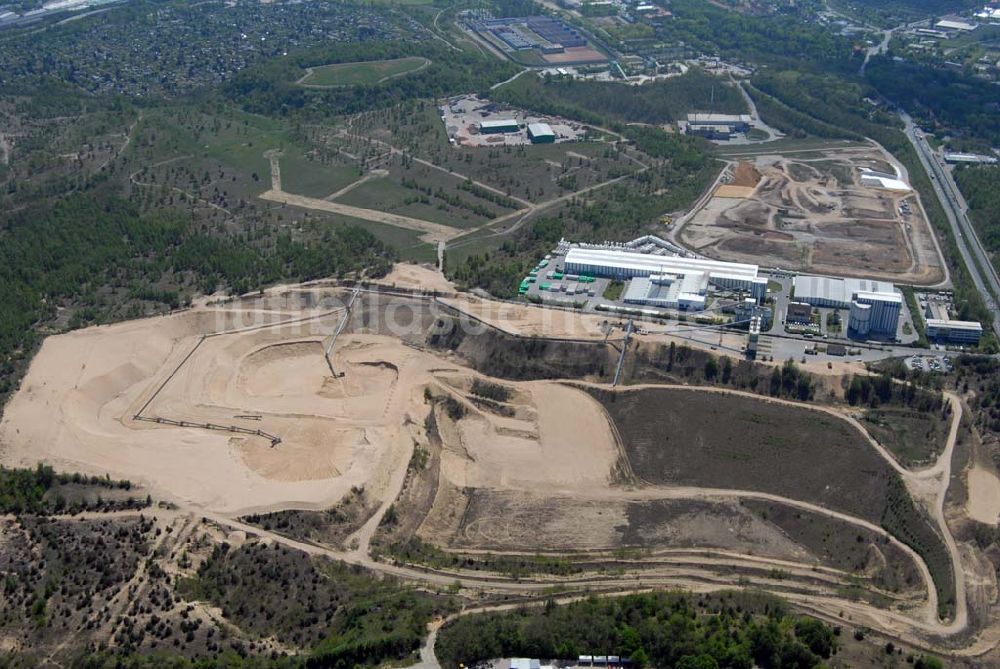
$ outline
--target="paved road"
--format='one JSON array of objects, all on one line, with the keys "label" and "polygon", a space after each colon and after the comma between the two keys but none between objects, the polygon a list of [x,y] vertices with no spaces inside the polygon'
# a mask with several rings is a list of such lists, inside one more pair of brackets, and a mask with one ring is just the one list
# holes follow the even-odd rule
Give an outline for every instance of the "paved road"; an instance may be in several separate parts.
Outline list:
[{"label": "paved road", "polygon": [[919,132],[908,114],[901,112],[907,137],[916,149],[921,162],[930,177],[935,192],[944,209],[963,260],[975,284],[992,316],[993,331],[1000,337],[1000,309],[993,295],[1000,295],[1000,279],[963,207],[964,203],[955,184],[940,158],[932,149],[923,134]]}]

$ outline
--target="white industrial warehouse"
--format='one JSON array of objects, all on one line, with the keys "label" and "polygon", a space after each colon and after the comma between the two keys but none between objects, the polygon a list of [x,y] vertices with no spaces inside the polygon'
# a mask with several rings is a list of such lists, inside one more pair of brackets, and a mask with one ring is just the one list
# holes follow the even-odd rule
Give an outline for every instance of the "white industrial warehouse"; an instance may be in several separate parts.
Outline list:
[{"label": "white industrial warehouse", "polygon": [[748,293],[756,300],[764,299],[768,280],[758,276],[758,266],[696,258],[641,253],[619,248],[590,248],[572,247],[566,254],[564,264],[566,273],[631,280],[622,300],[628,303],[696,311],[704,309],[709,286]]},{"label": "white industrial warehouse", "polygon": [[895,335],[901,311],[903,299],[892,283],[871,280],[800,275],[793,280],[795,300],[819,307],[849,309],[848,330],[856,336],[867,336],[872,335],[891,336]]},{"label": "white industrial warehouse", "polygon": [[908,184],[894,174],[872,170],[868,168],[861,168],[860,182],[863,186],[898,192],[908,193],[912,190]]}]

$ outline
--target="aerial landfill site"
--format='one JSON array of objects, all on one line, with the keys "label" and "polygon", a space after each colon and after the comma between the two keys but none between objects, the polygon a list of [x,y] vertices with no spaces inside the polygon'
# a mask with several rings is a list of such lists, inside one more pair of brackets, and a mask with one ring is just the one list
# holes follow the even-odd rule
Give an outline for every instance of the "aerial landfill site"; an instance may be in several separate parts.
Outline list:
[{"label": "aerial landfill site", "polygon": [[20,0],[0,7],[0,669],[1000,669],[1000,41],[1000,9],[947,0],[858,3],[669,0],[306,2],[299,0]]}]

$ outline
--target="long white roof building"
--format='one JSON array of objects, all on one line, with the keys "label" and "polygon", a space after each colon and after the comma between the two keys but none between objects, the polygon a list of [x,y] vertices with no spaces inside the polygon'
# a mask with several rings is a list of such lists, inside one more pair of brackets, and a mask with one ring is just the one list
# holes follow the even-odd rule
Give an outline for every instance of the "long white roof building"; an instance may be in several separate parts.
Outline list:
[{"label": "long white roof building", "polygon": [[618,249],[591,249],[573,247],[567,253],[565,259],[566,265],[589,265],[621,270],[630,275],[636,276],[667,273],[684,274],[699,272],[747,280],[757,278],[759,269],[757,265],[673,256],[663,256]]},{"label": "long white roof building", "polygon": [[877,299],[883,299],[887,301],[897,301],[899,297],[895,290],[895,286],[889,282],[851,278],[839,278],[805,275],[797,275],[793,281],[795,300],[821,306],[841,306],[846,308],[858,293],[864,293]]}]

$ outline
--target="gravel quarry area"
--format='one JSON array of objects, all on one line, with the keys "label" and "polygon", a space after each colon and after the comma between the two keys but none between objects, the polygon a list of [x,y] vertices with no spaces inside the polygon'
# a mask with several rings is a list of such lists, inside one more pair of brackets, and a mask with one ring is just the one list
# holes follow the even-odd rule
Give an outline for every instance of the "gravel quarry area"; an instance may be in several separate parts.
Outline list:
[{"label": "gravel quarry area", "polygon": [[[41,460],[67,470],[130,479],[164,500],[223,526],[411,580],[519,593],[579,581],[620,591],[619,571],[670,586],[724,588],[736,577],[832,616],[845,610],[860,624],[915,637],[966,629],[966,588],[980,596],[990,582],[984,571],[966,564],[949,534],[931,562],[884,528],[869,479],[899,478],[896,490],[909,490],[931,535],[942,527],[941,485],[950,478],[950,458],[962,412],[955,412],[947,443],[932,466],[915,472],[903,468],[852,419],[835,408],[814,405],[815,417],[799,404],[711,387],[646,386],[612,390],[608,384],[622,339],[597,317],[502,303],[463,295],[443,298],[363,291],[317,282],[235,299],[206,299],[178,313],[48,337],[0,422],[0,462],[29,467]],[[346,530],[307,543],[243,521],[250,514],[327,510],[362,496],[364,505]],[[427,268],[401,267],[384,279],[384,286],[446,290],[449,285]],[[984,478],[978,474],[971,484],[970,514],[979,518],[995,513],[994,499],[983,493]],[[793,473],[827,457],[835,464],[831,480]],[[937,618],[948,592],[957,596],[952,617]],[[504,575],[513,558],[530,577],[522,581]],[[767,458],[785,464],[780,476],[768,476]],[[467,329],[448,333],[449,323],[464,320]],[[814,447],[833,430],[837,443]],[[856,538],[845,544],[830,539],[847,533]],[[743,422],[723,428],[725,415]],[[431,548],[414,554],[412,541]]]}]

